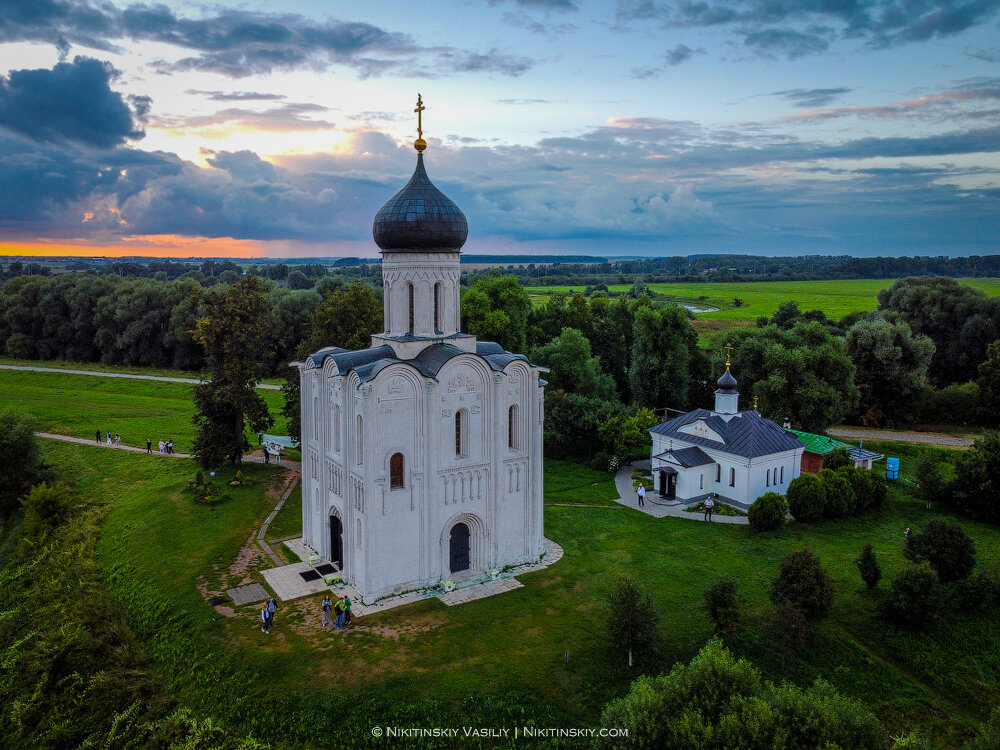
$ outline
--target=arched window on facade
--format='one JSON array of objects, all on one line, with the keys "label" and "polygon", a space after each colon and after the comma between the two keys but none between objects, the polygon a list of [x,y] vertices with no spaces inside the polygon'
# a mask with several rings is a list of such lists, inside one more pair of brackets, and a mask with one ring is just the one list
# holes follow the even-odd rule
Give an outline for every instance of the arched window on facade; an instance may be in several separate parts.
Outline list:
[{"label": "arched window on facade", "polygon": [[341,449],[341,423],[340,425],[341,411],[339,405],[334,405],[331,416],[332,446],[334,451],[339,452]]},{"label": "arched window on facade", "polygon": [[391,287],[387,282],[384,286],[385,314],[385,333],[391,333]]},{"label": "arched window on facade", "polygon": [[784,468],[782,465],[780,468],[780,483],[783,484],[784,482],[783,473],[784,475]]},{"label": "arched window on facade", "polygon": [[433,289],[433,300],[434,326],[435,332],[440,333],[442,332],[441,314],[442,300],[442,286],[441,282],[435,282]]},{"label": "arched window on facade", "polygon": [[731,468],[730,471],[729,484],[730,488],[735,486],[735,468]]},{"label": "arched window on facade", "polygon": [[362,416],[358,415],[357,420],[357,428],[356,443],[357,453],[356,462],[359,466],[363,464],[364,443],[363,420]]},{"label": "arched window on facade", "polygon": [[313,440],[319,440],[321,417],[318,396],[314,396],[313,401]]},{"label": "arched window on facade", "polygon": [[404,470],[405,464],[404,457],[402,453],[397,452],[390,457],[390,488],[404,488]]},{"label": "arched window on facade", "polygon": [[414,320],[415,316],[414,305],[414,288],[412,283],[407,283],[408,307],[408,332],[412,335],[414,332]]},{"label": "arched window on facade", "polygon": [[771,471],[769,468],[766,473],[766,486],[770,487],[771,481]]},{"label": "arched window on facade", "polygon": [[464,457],[468,455],[468,411],[465,409],[460,409],[455,414],[455,449],[456,457]]},{"label": "arched window on facade", "polygon": [[510,449],[516,449],[518,446],[518,414],[517,405],[510,405],[508,412],[508,444]]},{"label": "arched window on facade", "polygon": [[715,482],[717,483],[721,483],[721,465],[717,463],[716,468],[716,473]]}]

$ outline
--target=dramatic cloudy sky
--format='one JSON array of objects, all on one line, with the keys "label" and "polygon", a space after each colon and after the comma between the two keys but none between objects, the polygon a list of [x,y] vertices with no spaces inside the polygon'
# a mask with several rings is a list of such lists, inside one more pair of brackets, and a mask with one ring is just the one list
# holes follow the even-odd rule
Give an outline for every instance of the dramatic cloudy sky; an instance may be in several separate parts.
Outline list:
[{"label": "dramatic cloudy sky", "polygon": [[0,16],[0,253],[197,255],[372,255],[371,217],[413,171],[416,93],[423,93],[427,171],[470,218],[470,252],[628,254],[748,253],[965,254],[1000,252],[1000,0],[422,0],[418,2],[313,0],[135,3],[105,0],[1,0]]}]

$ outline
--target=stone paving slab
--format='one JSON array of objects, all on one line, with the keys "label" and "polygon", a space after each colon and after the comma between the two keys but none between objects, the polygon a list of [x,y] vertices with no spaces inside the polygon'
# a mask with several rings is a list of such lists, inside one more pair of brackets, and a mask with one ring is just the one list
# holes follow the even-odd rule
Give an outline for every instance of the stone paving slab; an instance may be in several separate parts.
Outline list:
[{"label": "stone paving slab", "polygon": [[309,595],[327,591],[328,587],[322,577],[313,581],[305,581],[299,574],[308,570],[312,570],[312,566],[305,562],[293,563],[293,564],[265,570],[261,573],[280,601],[289,601]]},{"label": "stone paving slab", "polygon": [[448,606],[453,606],[488,597],[523,587],[521,583],[515,578],[508,578],[474,585],[447,593],[437,597]]},{"label": "stone paving slab", "polygon": [[297,537],[283,542],[286,547],[301,561],[308,563],[311,557],[315,557],[314,562],[319,563],[319,553],[304,543],[302,537]]},{"label": "stone paving slab", "polygon": [[262,585],[258,583],[254,583],[244,586],[230,589],[226,592],[237,605],[243,605],[267,599],[269,595]]}]

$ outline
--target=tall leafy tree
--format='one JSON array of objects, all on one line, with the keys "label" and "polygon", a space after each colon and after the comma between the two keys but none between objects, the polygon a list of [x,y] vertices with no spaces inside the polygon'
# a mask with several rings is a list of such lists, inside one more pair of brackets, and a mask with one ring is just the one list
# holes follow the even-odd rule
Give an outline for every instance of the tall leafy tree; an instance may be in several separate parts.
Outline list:
[{"label": "tall leafy tree", "polygon": [[985,418],[991,420],[995,423],[1000,420],[1000,339],[991,342],[987,349],[987,358],[978,368],[978,384],[980,389],[979,400],[980,408]]},{"label": "tall leafy tree", "polygon": [[552,390],[559,389],[582,396],[609,400],[615,399],[615,384],[609,376],[602,372],[600,360],[592,355],[590,344],[581,332],[572,328],[564,328],[560,335],[545,345],[534,350],[532,354],[532,362],[548,367],[550,371],[546,377]]},{"label": "tall leafy tree", "polygon": [[917,419],[921,394],[928,386],[928,369],[935,351],[934,343],[926,336],[913,334],[909,325],[903,321],[891,322],[879,316],[856,322],[848,332],[845,341],[845,350],[856,368],[854,381],[859,391],[859,410],[866,424],[883,424],[895,425],[908,423]]},{"label": "tall leafy tree", "polygon": [[16,505],[18,499],[35,484],[51,476],[51,468],[44,462],[38,439],[35,434],[36,422],[32,417],[11,411],[0,414],[0,454],[3,458],[0,462],[0,518],[5,518]]},{"label": "tall leafy tree", "polygon": [[256,385],[268,372],[268,363],[273,355],[276,321],[267,298],[268,285],[258,277],[249,276],[218,294],[208,295],[205,305],[206,316],[199,321],[193,337],[204,347],[209,378],[194,387],[195,416],[194,421],[198,428],[194,443],[194,452],[202,466],[209,467],[229,462],[239,466],[243,453],[251,447],[246,436],[247,426],[254,433],[268,428],[273,422],[265,401],[256,390]]},{"label": "tall leafy tree", "polygon": [[702,393],[699,387],[706,373],[705,361],[697,345],[697,336],[684,309],[674,305],[655,307],[640,305],[635,309],[632,354],[629,375],[632,396],[635,403],[651,408],[668,407],[682,409],[695,405]]},{"label": "tall leafy tree", "polygon": [[527,347],[528,314],[531,310],[530,298],[515,276],[505,275],[496,272],[476,281],[472,287],[462,295],[461,310],[463,330],[484,339],[494,341],[509,351],[524,352]]},{"label": "tall leafy tree", "polygon": [[[831,335],[823,325],[817,322],[800,322],[787,331],[773,325],[732,331],[722,336],[721,345],[733,344],[732,369],[739,382],[739,389],[744,400],[758,398],[758,411],[780,422],[786,416],[791,418],[794,427],[811,431],[820,431],[846,417],[856,406],[859,391],[854,383],[855,367],[845,352],[843,340]],[[723,356],[720,352],[715,361],[715,371],[721,373],[723,369]]]}]

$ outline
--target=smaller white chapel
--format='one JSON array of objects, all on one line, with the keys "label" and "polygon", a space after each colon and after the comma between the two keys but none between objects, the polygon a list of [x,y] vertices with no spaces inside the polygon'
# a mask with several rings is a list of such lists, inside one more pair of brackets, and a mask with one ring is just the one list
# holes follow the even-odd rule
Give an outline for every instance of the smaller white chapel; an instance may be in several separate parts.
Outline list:
[{"label": "smaller white chapel", "polygon": [[801,459],[805,446],[786,432],[780,425],[763,417],[755,410],[739,412],[737,382],[730,369],[728,355],[725,372],[717,382],[714,410],[698,409],[668,420],[650,429],[652,438],[651,467],[656,492],[665,500],[692,503],[717,493],[723,501],[744,509],[766,492],[786,493],[789,483],[801,473]]},{"label": "smaller white chapel", "polygon": [[385,332],[373,335],[370,348],[353,351],[330,345],[300,362],[303,540],[360,592],[363,604],[388,596],[481,575],[489,570],[537,562],[543,552],[542,475],[543,369],[532,365],[525,356],[460,331],[460,253],[469,229],[462,211],[430,182],[423,164],[424,139],[418,137],[416,168],[408,184],[386,203],[375,217],[372,234],[382,254]]}]

